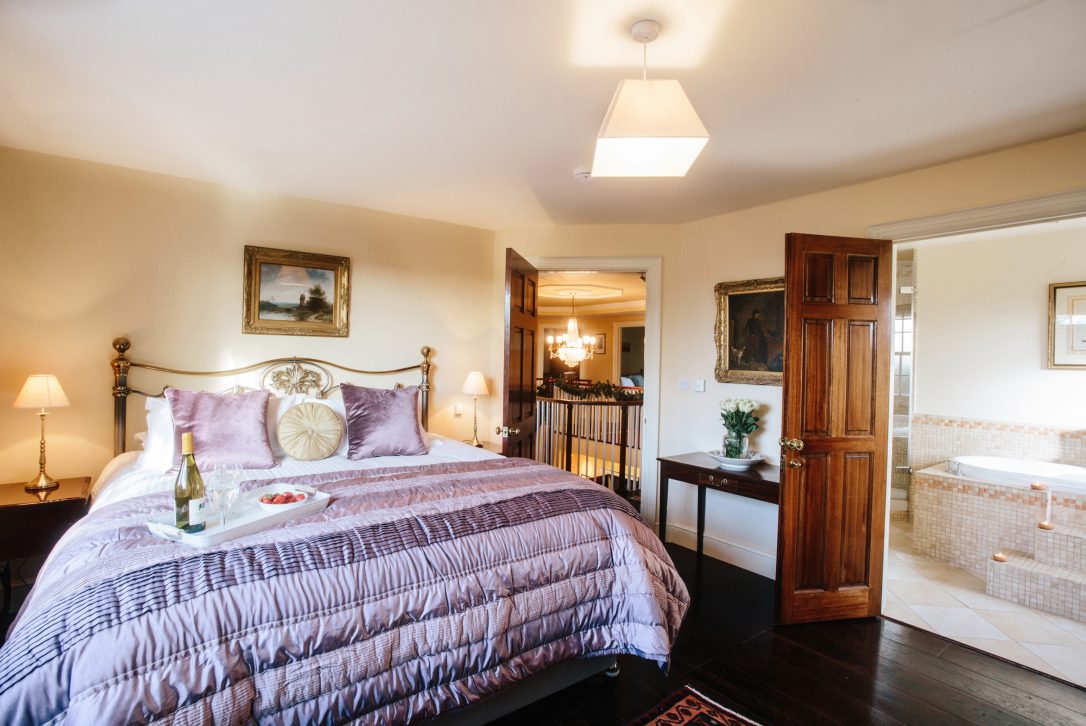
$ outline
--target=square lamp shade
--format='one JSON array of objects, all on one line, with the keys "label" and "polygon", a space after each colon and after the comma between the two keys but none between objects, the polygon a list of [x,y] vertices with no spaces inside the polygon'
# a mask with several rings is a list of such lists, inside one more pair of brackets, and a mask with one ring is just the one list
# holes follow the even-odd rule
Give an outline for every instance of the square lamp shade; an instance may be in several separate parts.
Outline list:
[{"label": "square lamp shade", "polygon": [[49,374],[35,374],[28,377],[12,406],[15,408],[43,409],[68,407],[70,404],[56,376]]},{"label": "square lamp shade", "polygon": [[484,378],[481,372],[474,371],[469,373],[462,387],[462,393],[475,396],[487,396],[489,392]]},{"label": "square lamp shade", "polygon": [[614,96],[598,136],[591,177],[683,177],[709,140],[709,134],[677,80],[622,80]]}]

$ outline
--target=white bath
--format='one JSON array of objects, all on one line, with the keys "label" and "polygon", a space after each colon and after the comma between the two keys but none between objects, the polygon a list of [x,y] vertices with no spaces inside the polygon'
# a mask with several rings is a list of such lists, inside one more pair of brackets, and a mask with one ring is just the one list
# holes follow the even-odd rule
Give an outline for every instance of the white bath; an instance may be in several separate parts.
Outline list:
[{"label": "white bath", "polygon": [[1028,487],[1035,482],[1045,483],[1051,490],[1075,494],[1086,494],[1086,468],[1061,464],[1016,459],[1004,457],[980,456],[958,456],[952,458],[948,464],[948,469],[952,472],[968,478],[1020,487]]}]

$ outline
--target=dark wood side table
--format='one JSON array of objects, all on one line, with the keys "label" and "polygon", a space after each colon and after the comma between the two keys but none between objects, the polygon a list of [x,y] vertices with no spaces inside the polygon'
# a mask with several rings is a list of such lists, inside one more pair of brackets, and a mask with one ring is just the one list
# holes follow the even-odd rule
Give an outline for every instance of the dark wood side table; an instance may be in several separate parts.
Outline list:
[{"label": "dark wood side table", "polygon": [[86,514],[89,506],[90,477],[59,479],[59,487],[43,492],[26,492],[23,482],[0,485],[0,558],[4,563],[0,578],[3,589],[3,615],[8,613],[11,597],[11,581],[10,560],[25,557],[47,554],[70,526]]},{"label": "dark wood side table", "polygon": [[779,504],[779,467],[774,465],[763,463],[741,471],[721,468],[715,460],[703,451],[659,458],[659,538],[666,542],[666,527],[669,480],[673,479],[695,485],[698,489],[697,518],[697,555],[702,556],[705,524],[705,503],[707,490],[712,489],[775,504]]}]

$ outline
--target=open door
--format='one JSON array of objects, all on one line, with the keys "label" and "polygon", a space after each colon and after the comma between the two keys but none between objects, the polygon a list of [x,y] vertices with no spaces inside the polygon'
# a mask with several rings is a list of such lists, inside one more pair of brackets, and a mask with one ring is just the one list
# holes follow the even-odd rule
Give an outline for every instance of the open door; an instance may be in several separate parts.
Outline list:
[{"label": "open door", "polygon": [[777,567],[777,622],[792,623],[876,616],[881,607],[888,434],[892,295],[890,241],[794,234],[786,237],[786,332],[783,400],[782,466]]},{"label": "open door", "polygon": [[506,456],[533,458],[536,426],[535,415],[535,351],[537,324],[537,305],[538,271],[513,249],[507,247],[505,282],[505,344],[502,427],[497,430],[502,437],[502,453]]}]

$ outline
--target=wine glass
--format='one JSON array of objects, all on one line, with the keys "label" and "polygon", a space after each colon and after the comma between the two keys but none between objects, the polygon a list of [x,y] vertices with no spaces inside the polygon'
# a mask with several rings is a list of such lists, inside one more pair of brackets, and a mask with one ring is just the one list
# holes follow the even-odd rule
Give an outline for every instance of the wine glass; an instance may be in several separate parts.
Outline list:
[{"label": "wine glass", "polygon": [[227,464],[214,465],[210,473],[209,480],[205,488],[207,497],[210,505],[220,513],[220,528],[225,526],[228,511],[232,508],[240,493],[241,469],[237,464]]}]

